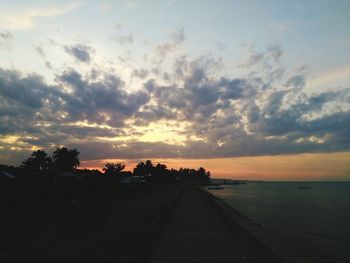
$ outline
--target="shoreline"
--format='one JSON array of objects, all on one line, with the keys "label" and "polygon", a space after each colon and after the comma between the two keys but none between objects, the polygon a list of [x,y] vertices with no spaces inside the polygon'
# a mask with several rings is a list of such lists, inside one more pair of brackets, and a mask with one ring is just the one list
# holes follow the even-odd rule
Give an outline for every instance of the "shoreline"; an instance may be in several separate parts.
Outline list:
[{"label": "shoreline", "polygon": [[[117,192],[101,197],[97,200],[78,200],[57,206],[45,202],[22,212],[23,215],[33,214],[26,226],[33,231],[27,238],[23,238],[22,242],[14,244],[12,249],[0,252],[0,258],[5,262],[20,262],[25,258],[36,256],[52,260],[51,256],[60,253],[62,259],[72,258],[90,260],[90,255],[94,258],[122,259],[126,262],[159,262],[153,260],[155,255],[162,255],[168,260],[186,256],[204,259],[205,255],[217,261],[217,257],[237,258],[243,262],[311,262],[300,257],[300,253],[295,253],[292,248],[280,245],[280,239],[233,208],[209,192],[202,186],[169,185],[147,186],[131,187],[121,186]],[[13,223],[12,229],[17,231],[17,238],[21,239],[21,229],[17,229]],[[78,251],[85,251],[86,255],[81,255]],[[167,251],[166,244],[172,244]],[[210,253],[211,249],[216,253]],[[41,221],[36,220],[41,217]]]},{"label": "shoreline", "polygon": [[251,248],[251,252],[259,254],[262,262],[271,262],[271,257],[277,261],[275,262],[296,263],[305,263],[309,261],[292,248],[281,245],[280,240],[277,236],[275,236],[259,224],[255,223],[238,211],[227,204],[222,200],[212,194],[204,187],[197,188],[202,192],[209,202],[212,207],[216,210],[225,221],[234,235],[239,237],[240,241]]}]

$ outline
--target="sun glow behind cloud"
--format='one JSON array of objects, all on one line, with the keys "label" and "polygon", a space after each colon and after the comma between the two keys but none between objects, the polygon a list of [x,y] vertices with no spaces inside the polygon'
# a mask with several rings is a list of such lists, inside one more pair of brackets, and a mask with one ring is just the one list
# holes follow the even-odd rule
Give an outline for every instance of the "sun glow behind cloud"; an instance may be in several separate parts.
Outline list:
[{"label": "sun glow behind cloud", "polygon": [[162,122],[154,123],[150,125],[147,127],[141,127],[135,128],[136,132],[140,132],[142,135],[138,138],[140,141],[149,142],[165,142],[171,144],[183,144],[186,140],[186,136],[179,134],[184,131],[184,128],[182,124],[173,121],[171,122]]}]

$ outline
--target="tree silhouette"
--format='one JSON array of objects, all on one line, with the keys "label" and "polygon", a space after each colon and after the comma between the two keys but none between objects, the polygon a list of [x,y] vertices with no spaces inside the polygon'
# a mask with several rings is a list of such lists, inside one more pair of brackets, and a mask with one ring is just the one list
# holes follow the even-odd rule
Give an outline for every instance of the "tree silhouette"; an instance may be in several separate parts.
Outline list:
[{"label": "tree silhouette", "polygon": [[[175,183],[196,184],[205,185],[209,183],[211,174],[202,167],[198,168],[197,170],[188,168],[172,169],[168,169],[165,164],[157,163],[155,166],[150,159],[146,161],[138,163],[132,172],[124,172],[125,165],[118,163],[106,163],[103,169],[104,173],[108,178],[102,179],[101,172],[86,169],[84,170],[78,170],[78,173],[82,175],[89,175],[89,177],[95,177],[110,182],[119,182],[125,177],[134,175],[135,176],[141,176],[146,181],[150,183],[160,184],[167,183]],[[22,167],[32,170],[39,170],[49,174],[48,172],[53,170],[57,172],[71,172],[81,164],[78,157],[80,153],[77,149],[69,149],[65,147],[61,148],[57,148],[53,153],[52,157],[48,157],[46,152],[41,150],[34,151],[29,158],[23,161],[21,167]]]},{"label": "tree silhouette", "polygon": [[209,181],[210,177],[210,172],[206,172],[206,170],[202,167],[200,167],[196,172],[196,181],[200,183],[204,183],[208,181]]},{"label": "tree silhouette", "polygon": [[152,160],[147,160],[146,163],[142,162],[138,163],[136,167],[134,169],[134,174],[138,176],[151,176],[153,173],[153,169],[154,167],[151,161]]},{"label": "tree silhouette", "polygon": [[168,175],[169,171],[167,168],[167,166],[163,164],[158,163],[157,165],[153,167],[153,169],[152,176],[157,177],[165,176]]},{"label": "tree silhouette", "polygon": [[63,148],[57,148],[53,153],[52,159],[54,168],[58,171],[65,172],[72,171],[80,165],[80,162],[78,157],[80,153],[77,149],[74,149],[70,150],[65,147],[61,147]]},{"label": "tree silhouette", "polygon": [[177,182],[175,183],[181,182],[193,184],[193,183],[197,184],[204,185],[209,183],[210,176],[210,172],[208,172],[202,166],[198,170],[186,168],[180,168],[179,170],[173,169],[168,169],[166,165],[158,163],[155,167],[149,159],[145,163],[141,162],[137,164],[133,171],[135,176],[143,176],[148,182],[159,183],[166,183]]},{"label": "tree silhouette", "polygon": [[51,167],[52,163],[52,159],[49,157],[48,157],[46,152],[41,150],[36,150],[38,151],[34,151],[28,159],[25,159],[22,163],[21,167],[29,169],[38,170],[49,170]]},{"label": "tree silhouette", "polygon": [[120,163],[107,163],[103,169],[105,175],[121,175],[123,169],[124,170],[126,166]]}]

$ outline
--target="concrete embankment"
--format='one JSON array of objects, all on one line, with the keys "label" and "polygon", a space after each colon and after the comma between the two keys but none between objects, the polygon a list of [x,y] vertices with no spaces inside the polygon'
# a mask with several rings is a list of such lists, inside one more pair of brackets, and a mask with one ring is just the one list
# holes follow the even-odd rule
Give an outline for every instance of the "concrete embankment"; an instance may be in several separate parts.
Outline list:
[{"label": "concrete embankment", "polygon": [[187,187],[178,202],[172,213],[167,226],[161,236],[157,246],[151,258],[151,263],[166,262],[202,262],[267,262],[282,262],[257,240],[252,236],[240,229],[238,229],[233,220],[227,220],[226,209],[222,204],[208,193],[197,189],[193,187]]},{"label": "concrete embankment", "polygon": [[210,193],[204,188],[199,189],[208,200],[210,204],[225,221],[233,234],[237,238],[246,246],[248,247],[251,254],[258,255],[259,260],[255,262],[272,262],[269,260],[273,259],[277,262],[294,263],[305,263],[310,261],[308,260],[297,251],[292,248],[282,244],[282,239],[284,238],[271,233],[260,225],[253,222],[233,208],[228,205],[222,200],[221,200]]}]

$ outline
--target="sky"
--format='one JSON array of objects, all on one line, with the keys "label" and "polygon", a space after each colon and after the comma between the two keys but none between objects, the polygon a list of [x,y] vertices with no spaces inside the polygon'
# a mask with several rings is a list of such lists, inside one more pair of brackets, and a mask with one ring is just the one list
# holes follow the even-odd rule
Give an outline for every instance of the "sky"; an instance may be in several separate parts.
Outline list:
[{"label": "sky", "polygon": [[0,163],[18,165],[35,150],[42,149],[50,153],[58,147],[78,148],[83,167],[100,168],[108,161],[123,162],[130,168],[139,161],[149,159],[162,162],[173,168],[203,166],[212,172],[213,177],[268,180],[350,180],[350,1],[181,1],[177,0],[79,1],[0,1]]}]

